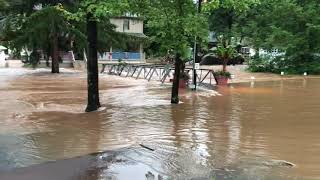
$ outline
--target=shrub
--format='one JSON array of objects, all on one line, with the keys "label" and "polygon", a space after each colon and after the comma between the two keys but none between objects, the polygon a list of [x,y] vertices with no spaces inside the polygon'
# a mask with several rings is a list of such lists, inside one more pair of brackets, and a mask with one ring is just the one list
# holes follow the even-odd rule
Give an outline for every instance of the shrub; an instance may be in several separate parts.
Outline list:
[{"label": "shrub", "polygon": [[276,57],[266,56],[260,57],[256,56],[251,59],[250,58],[247,62],[248,66],[248,70],[252,72],[269,72],[276,73],[285,72],[288,74],[303,74],[304,72],[308,72],[308,74],[320,74],[320,55],[316,54],[301,53],[297,53],[291,56],[287,55],[282,57]]},{"label": "shrub", "polygon": [[217,71],[213,73],[215,77],[219,77],[223,76],[224,77],[231,78],[231,73],[227,71]]},{"label": "shrub", "polygon": [[270,56],[264,55],[266,56],[255,56],[252,58],[247,60],[248,68],[249,71],[254,72],[271,72],[276,73],[281,72],[281,70],[285,65],[285,63],[283,63],[283,57],[276,57]]}]

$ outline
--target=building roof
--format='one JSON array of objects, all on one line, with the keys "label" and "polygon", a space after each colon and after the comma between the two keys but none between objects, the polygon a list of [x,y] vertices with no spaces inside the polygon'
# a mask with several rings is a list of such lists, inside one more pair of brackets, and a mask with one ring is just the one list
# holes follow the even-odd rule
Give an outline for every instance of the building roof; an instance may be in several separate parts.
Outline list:
[{"label": "building roof", "polygon": [[111,18],[118,19],[130,19],[139,20],[143,21],[144,19],[142,17],[132,16],[116,16]]},{"label": "building roof", "polygon": [[131,13],[125,13],[122,15],[118,17],[123,18],[139,18],[137,19],[141,18],[142,20],[142,18],[139,14]]},{"label": "building roof", "polygon": [[148,36],[147,36],[143,33],[135,33],[125,32],[125,34],[136,37],[141,38],[148,38]]}]

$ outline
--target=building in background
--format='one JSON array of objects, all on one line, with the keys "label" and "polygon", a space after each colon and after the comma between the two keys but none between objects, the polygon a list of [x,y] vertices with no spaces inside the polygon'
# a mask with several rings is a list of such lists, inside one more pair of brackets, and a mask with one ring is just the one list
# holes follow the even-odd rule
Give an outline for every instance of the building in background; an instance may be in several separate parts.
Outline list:
[{"label": "building in background", "polygon": [[7,50],[7,48],[3,46],[0,45],[0,67],[4,67],[6,63],[6,58],[7,60],[8,56],[5,51]]},{"label": "building in background", "polygon": [[110,20],[110,22],[116,26],[116,31],[120,33],[124,33],[129,36],[127,37],[131,37],[133,38],[128,38],[124,43],[126,44],[126,48],[121,48],[109,47],[109,51],[102,54],[99,54],[99,60],[102,61],[117,61],[121,60],[129,62],[145,62],[145,57],[144,46],[143,42],[147,37],[144,33],[144,24],[143,19],[139,18],[140,17],[129,15],[124,16],[115,17]]}]

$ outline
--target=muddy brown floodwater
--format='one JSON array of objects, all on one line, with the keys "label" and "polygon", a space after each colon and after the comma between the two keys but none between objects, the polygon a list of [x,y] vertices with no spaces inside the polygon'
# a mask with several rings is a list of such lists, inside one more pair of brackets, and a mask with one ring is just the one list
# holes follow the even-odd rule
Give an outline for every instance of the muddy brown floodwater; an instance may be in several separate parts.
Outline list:
[{"label": "muddy brown floodwater", "polygon": [[320,79],[287,80],[268,82],[244,83],[216,89],[217,93],[211,90],[200,90],[196,93],[187,91],[181,92],[181,105],[169,105],[170,87],[153,82],[149,83],[142,80],[128,79],[105,75],[101,76],[101,101],[105,109],[95,113],[83,113],[86,102],[86,77],[83,73],[65,70],[60,75],[53,75],[44,70],[0,69],[0,179],[60,180],[79,179],[97,180],[104,179],[136,180],[145,179],[294,179],[320,179]]}]

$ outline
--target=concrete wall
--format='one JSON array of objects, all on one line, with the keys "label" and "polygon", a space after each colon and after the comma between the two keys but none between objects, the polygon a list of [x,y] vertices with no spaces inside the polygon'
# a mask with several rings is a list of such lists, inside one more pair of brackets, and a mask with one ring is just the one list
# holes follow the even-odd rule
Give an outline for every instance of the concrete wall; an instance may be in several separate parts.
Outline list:
[{"label": "concrete wall", "polygon": [[[113,18],[109,21],[116,26],[116,31],[120,32],[135,33],[143,33],[143,27],[144,25],[142,20],[135,18]],[[124,29],[124,25],[125,19],[129,20],[129,29]]]}]

